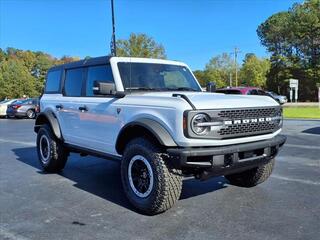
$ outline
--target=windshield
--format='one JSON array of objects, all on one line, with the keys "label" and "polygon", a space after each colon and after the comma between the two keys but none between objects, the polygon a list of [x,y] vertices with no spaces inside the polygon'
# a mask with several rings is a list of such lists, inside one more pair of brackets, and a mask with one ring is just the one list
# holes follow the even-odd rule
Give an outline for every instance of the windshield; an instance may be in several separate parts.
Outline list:
[{"label": "windshield", "polygon": [[164,91],[201,91],[201,90],[196,80],[188,69],[187,67],[167,64],[143,63],[135,63],[119,62],[118,66],[120,74],[125,90],[129,90]]}]

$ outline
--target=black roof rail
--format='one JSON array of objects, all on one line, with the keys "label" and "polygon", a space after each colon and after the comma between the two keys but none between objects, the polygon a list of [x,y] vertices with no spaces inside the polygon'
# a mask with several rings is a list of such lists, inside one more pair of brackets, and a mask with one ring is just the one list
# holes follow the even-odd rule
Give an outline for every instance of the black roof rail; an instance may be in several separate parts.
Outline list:
[{"label": "black roof rail", "polygon": [[100,57],[90,58],[64,64],[54,66],[48,70],[50,71],[60,69],[66,69],[82,67],[98,65],[106,64],[110,63],[110,60],[111,56],[102,56]]}]

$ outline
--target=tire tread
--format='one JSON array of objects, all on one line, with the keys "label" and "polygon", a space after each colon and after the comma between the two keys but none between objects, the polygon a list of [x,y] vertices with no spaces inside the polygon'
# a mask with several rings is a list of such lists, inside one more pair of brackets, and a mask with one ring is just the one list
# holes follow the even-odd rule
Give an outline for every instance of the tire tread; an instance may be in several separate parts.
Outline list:
[{"label": "tire tread", "polygon": [[133,200],[128,192],[129,190],[125,179],[124,174],[126,174],[126,169],[125,164],[128,159],[123,159],[121,168],[122,170],[122,179],[125,192],[129,200],[136,208],[144,213],[151,215],[157,214],[165,211],[172,207],[176,203],[180,196],[182,187],[182,177],[181,170],[175,169],[171,166],[169,156],[155,144],[152,144],[151,141],[143,138],[136,138],[129,142],[125,150],[124,155],[125,156],[129,155],[133,152],[138,148],[143,149],[149,153],[152,157],[155,168],[156,168],[154,174],[157,174],[158,182],[158,187],[152,191],[154,191],[154,201],[147,206],[140,206]]},{"label": "tire tread", "polygon": [[268,179],[272,172],[274,167],[275,161],[275,159],[271,159],[269,162],[263,165],[256,168],[252,169],[246,171],[225,176],[231,184],[238,186],[245,187],[253,187],[257,185],[262,183]]}]

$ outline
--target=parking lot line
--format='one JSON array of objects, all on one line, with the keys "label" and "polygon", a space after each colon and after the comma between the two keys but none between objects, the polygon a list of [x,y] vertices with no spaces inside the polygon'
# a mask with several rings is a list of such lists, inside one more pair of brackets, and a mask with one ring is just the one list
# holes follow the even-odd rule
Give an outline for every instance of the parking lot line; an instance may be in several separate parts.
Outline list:
[{"label": "parking lot line", "polygon": [[37,145],[33,142],[25,142],[13,140],[5,139],[1,139],[0,137],[0,142],[6,143],[10,143],[23,145],[30,146],[35,146]]},{"label": "parking lot line", "polygon": [[3,239],[14,240],[30,240],[30,239],[14,233],[7,231],[5,228],[1,227],[0,228],[0,238],[3,237]]},{"label": "parking lot line", "polygon": [[311,149],[320,150],[320,147],[318,146],[313,146],[303,145],[291,144],[287,143],[283,146],[287,147],[302,148],[307,149]]},{"label": "parking lot line", "polygon": [[271,177],[276,179],[288,181],[292,182],[296,182],[305,184],[314,185],[320,185],[320,182],[313,181],[302,179],[300,179],[285,177],[279,175],[273,174],[272,173]]}]

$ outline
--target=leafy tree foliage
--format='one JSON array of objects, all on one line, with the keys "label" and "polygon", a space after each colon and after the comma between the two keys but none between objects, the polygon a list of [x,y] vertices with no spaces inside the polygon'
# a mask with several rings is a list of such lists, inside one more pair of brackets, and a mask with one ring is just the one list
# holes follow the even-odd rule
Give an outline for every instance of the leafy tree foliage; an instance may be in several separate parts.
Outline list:
[{"label": "leafy tree foliage", "polygon": [[231,59],[229,54],[225,53],[223,53],[223,54],[212,57],[206,65],[204,71],[197,70],[194,73],[197,78],[202,86],[206,86],[208,82],[215,82],[215,83],[218,88],[222,87],[227,86],[229,85],[230,73],[231,75],[234,68],[234,64],[232,59]]},{"label": "leafy tree foliage", "polygon": [[254,86],[262,88],[265,88],[267,79],[266,76],[270,69],[270,63],[268,59],[262,59],[258,58],[255,54],[248,53],[250,54],[246,54],[246,56],[244,60],[244,62],[240,71],[240,81],[242,85],[250,86]]},{"label": "leafy tree foliage", "polygon": [[158,58],[165,59],[166,57],[165,50],[163,46],[155,41],[153,38],[145,34],[139,34],[131,33],[129,39],[125,40],[121,40],[121,39],[116,41],[117,45],[117,55],[123,57],[135,57],[154,58]]},{"label": "leafy tree foliage", "polygon": [[320,82],[320,0],[307,0],[300,4],[294,4],[292,8],[288,11],[275,14],[270,17],[258,27],[257,32],[262,44],[266,47],[268,51],[272,54],[270,59],[271,63],[271,69],[267,76],[267,86],[272,89],[284,93],[288,93],[288,78],[296,78],[300,80],[299,88],[300,90],[300,99],[307,100],[316,100],[317,94],[316,84]]},{"label": "leafy tree foliage", "polygon": [[0,99],[6,98],[19,98],[25,95],[31,97],[39,96],[42,90],[46,74],[48,69],[54,65],[74,61],[79,59],[65,56],[60,59],[55,58],[45,53],[41,52],[25,51],[13,48],[8,48],[5,50],[0,49]]},{"label": "leafy tree foliage", "polygon": [[[230,76],[232,80],[231,85],[234,85],[234,78],[235,69],[234,60],[230,58],[230,54],[224,53],[223,54],[212,57],[208,63],[203,71],[199,70],[194,71],[194,74],[202,86],[205,87],[208,82],[215,82],[218,88],[230,86]],[[247,53],[243,63],[238,69],[239,73],[239,84],[245,86],[255,86],[265,88],[267,79],[266,76],[269,72],[270,68],[270,62],[268,59],[258,58],[254,53]]]}]

